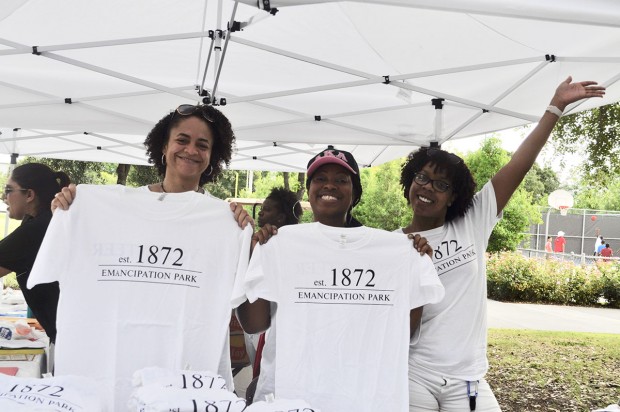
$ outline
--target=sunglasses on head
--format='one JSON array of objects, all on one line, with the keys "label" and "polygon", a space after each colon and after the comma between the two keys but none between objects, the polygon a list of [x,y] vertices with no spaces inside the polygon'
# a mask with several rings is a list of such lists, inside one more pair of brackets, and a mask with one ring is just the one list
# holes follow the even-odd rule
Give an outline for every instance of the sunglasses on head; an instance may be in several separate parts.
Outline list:
[{"label": "sunglasses on head", "polygon": [[428,157],[432,158],[435,157],[439,157],[443,156],[450,163],[455,165],[460,164],[463,160],[458,156],[454,154],[437,148],[432,147],[425,150]]},{"label": "sunglasses on head", "polygon": [[175,114],[179,113],[178,114],[182,116],[189,116],[193,115],[199,111],[203,118],[210,123],[215,123],[215,120],[207,110],[209,106],[205,105],[199,105],[183,104],[179,106],[175,109]]}]

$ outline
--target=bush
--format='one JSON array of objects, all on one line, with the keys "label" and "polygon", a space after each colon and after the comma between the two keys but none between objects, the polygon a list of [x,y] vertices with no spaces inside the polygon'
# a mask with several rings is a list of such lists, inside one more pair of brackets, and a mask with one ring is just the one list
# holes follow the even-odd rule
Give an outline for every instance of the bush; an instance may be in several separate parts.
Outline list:
[{"label": "bush", "polygon": [[600,280],[603,297],[607,300],[609,307],[620,308],[620,263],[615,263],[607,264],[600,264],[598,267],[601,273],[601,278]]},{"label": "bush", "polygon": [[20,289],[16,279],[16,274],[14,273],[10,273],[2,278],[4,288],[19,289]]},{"label": "bush", "polygon": [[599,265],[577,265],[571,262],[566,262],[549,259],[542,260],[527,258],[516,252],[502,252],[489,255],[487,261],[487,290],[489,298],[502,301],[509,301],[571,305],[591,306],[599,304],[600,298],[604,297],[609,307],[620,307],[620,265],[616,263],[603,263]]}]

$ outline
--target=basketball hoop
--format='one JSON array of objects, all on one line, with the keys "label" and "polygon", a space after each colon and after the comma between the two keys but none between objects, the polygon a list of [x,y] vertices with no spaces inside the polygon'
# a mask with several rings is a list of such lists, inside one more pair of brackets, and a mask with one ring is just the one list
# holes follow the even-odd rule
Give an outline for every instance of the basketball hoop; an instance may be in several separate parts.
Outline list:
[{"label": "basketball hoop", "polygon": [[553,192],[549,195],[548,202],[551,207],[559,210],[561,215],[562,216],[566,216],[569,208],[573,206],[574,202],[573,197],[569,192],[560,189]]}]

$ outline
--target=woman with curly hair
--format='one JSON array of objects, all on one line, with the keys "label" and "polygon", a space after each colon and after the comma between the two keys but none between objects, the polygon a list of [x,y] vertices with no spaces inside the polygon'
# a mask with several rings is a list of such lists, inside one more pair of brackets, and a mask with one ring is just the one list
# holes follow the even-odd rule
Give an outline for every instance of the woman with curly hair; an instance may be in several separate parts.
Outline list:
[{"label": "woman with curly hair", "polygon": [[220,111],[209,105],[191,105],[185,104],[179,106],[175,111],[163,117],[150,132],[145,141],[149,162],[155,165],[160,174],[163,178],[162,182],[150,185],[149,190],[156,192],[181,192],[193,190],[199,192],[204,192],[202,187],[205,183],[215,181],[225,166],[230,163],[235,138],[229,121]]},{"label": "woman with curly hair", "polygon": [[298,224],[303,212],[301,205],[294,192],[282,187],[272,189],[265,199],[258,215],[258,226],[262,227],[266,224],[270,224],[279,227],[292,224]]},{"label": "woman with curly hair", "polygon": [[604,96],[604,88],[591,81],[572,83],[570,77],[558,86],[549,106],[537,126],[524,141],[506,165],[494,175],[478,193],[474,194],[476,185],[470,171],[460,157],[435,147],[421,149],[411,154],[402,168],[401,179],[405,197],[411,206],[413,217],[410,224],[401,230],[405,233],[417,233],[425,237],[434,248],[433,260],[446,294],[441,302],[425,306],[421,322],[419,339],[411,344],[409,357],[410,411],[500,411],[499,406],[488,383],[484,379],[488,366],[486,351],[487,343],[486,272],[484,256],[492,230],[501,217],[502,211],[534,162],[563,111],[570,104],[584,98]]},{"label": "woman with curly hair", "polygon": [[[241,205],[229,205],[205,192],[203,185],[216,179],[231,159],[235,138],[229,120],[214,107],[205,105],[181,105],[158,122],[149,133],[145,141],[148,157],[163,177],[161,181],[137,189],[118,186],[78,185],[57,194],[51,206],[70,210],[57,214],[52,221],[32,272],[29,285],[58,280],[62,292],[58,310],[58,341],[55,354],[55,372],[59,375],[78,375],[97,378],[105,392],[109,410],[123,410],[131,393],[131,375],[138,369],[154,366],[170,369],[192,368],[221,374],[227,382],[228,389],[233,389],[228,328],[234,299],[237,295],[237,281],[248,263],[251,231],[246,225],[253,222]],[[79,316],[89,317],[89,325],[107,331],[88,350],[98,354],[87,365],[80,361],[83,349],[76,334],[84,333],[78,316],[74,315],[76,307],[83,308]],[[139,342],[151,342],[145,350]]]},{"label": "woman with curly hair", "polygon": [[[203,184],[216,181],[225,166],[230,165],[235,139],[230,122],[220,111],[209,105],[199,105],[183,104],[160,120],[149,133],[144,143],[147,149],[148,162],[155,165],[163,181],[145,186],[150,192],[177,193],[191,191],[205,193]],[[59,207],[64,210],[68,209],[76,194],[75,185],[71,184],[56,195],[51,204],[52,211]],[[240,226],[254,223],[248,213],[239,205],[231,202],[231,207]]]}]

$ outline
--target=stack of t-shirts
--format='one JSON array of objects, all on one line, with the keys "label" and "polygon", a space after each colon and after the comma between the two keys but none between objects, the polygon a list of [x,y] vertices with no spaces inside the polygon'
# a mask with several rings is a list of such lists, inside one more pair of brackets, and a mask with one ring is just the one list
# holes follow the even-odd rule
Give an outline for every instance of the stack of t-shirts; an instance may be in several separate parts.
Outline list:
[{"label": "stack of t-shirts", "polygon": [[320,412],[320,410],[312,407],[306,402],[302,400],[279,399],[272,401],[263,401],[255,402],[246,408],[244,412],[271,412],[288,411],[311,412]]},{"label": "stack of t-shirts", "polygon": [[182,412],[213,411],[242,412],[246,407],[245,401],[226,389],[226,382],[220,375],[207,371],[174,371],[156,367],[142,369],[133,374],[133,382],[136,387],[131,396],[129,403],[129,410],[140,412],[167,412],[171,411]]},{"label": "stack of t-shirts", "polygon": [[217,374],[207,371],[173,370],[157,367],[148,367],[138,370],[133,374],[132,383],[135,388],[153,385],[160,387],[171,387],[181,389],[194,389],[198,390],[207,389],[228,389],[224,378]]},{"label": "stack of t-shirts", "polygon": [[86,412],[104,412],[104,405],[102,397],[95,382],[88,378],[73,376],[54,377],[41,379],[33,378],[22,378],[0,374],[0,411],[63,411]]},{"label": "stack of t-shirts", "polygon": [[47,412],[57,410],[55,409],[49,409],[45,407],[41,407],[37,406],[20,404],[12,400],[0,399],[0,411],[21,412]]}]

